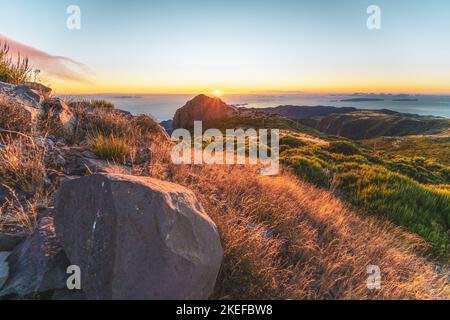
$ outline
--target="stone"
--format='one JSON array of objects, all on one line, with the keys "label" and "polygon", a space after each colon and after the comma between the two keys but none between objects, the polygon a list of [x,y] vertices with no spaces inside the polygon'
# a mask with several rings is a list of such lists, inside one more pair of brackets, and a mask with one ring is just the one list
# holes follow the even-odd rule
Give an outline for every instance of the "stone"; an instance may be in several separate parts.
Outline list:
[{"label": "stone", "polygon": [[223,252],[218,231],[212,220],[208,217],[192,192],[181,186],[152,178],[113,174],[96,174],[73,180],[68,180],[63,183],[55,198],[55,224],[58,236],[70,261],[81,268],[81,286],[88,299],[120,300],[125,299],[149,300],[168,299],[208,299],[212,294],[223,257]]},{"label": "stone", "polygon": [[0,252],[3,251],[11,251],[18,245],[26,238],[26,234],[22,233],[11,234],[9,233],[1,233],[0,231]]},{"label": "stone", "polygon": [[92,151],[86,150],[81,153],[83,157],[93,159],[98,159],[98,155],[97,157]]},{"label": "stone", "polygon": [[23,86],[19,86],[7,83],[0,82],[0,102],[1,104],[13,106],[19,110],[24,116],[29,118],[30,123],[34,123],[37,118],[41,112],[41,104],[44,100],[44,97],[35,91],[29,88]]},{"label": "stone", "polygon": [[5,296],[14,296],[25,297],[33,294],[46,292],[58,289],[65,289],[67,277],[66,270],[70,264],[61,247],[56,237],[53,221],[53,217],[44,217],[39,222],[36,231],[13,250],[7,259],[9,266],[9,278],[0,290],[0,297]]},{"label": "stone", "polygon": [[51,99],[47,99],[43,105],[43,109],[48,118],[55,122],[55,125],[59,126],[65,130],[71,132],[75,129],[76,125],[76,116],[72,112],[69,107],[62,99],[58,98],[53,98]]},{"label": "stone", "polygon": [[0,252],[0,290],[4,284],[7,280],[9,275],[9,263],[8,265],[7,259],[10,254],[10,252]]},{"label": "stone", "polygon": [[27,82],[20,86],[23,87],[28,88],[38,93],[44,97],[44,99],[49,99],[52,92],[52,89],[42,84],[35,82]]}]

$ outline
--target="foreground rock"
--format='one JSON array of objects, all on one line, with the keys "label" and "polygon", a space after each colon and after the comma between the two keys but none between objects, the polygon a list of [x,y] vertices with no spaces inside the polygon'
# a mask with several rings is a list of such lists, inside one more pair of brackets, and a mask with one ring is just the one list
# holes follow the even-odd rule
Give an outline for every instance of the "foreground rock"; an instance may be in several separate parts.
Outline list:
[{"label": "foreground rock", "polygon": [[176,111],[173,122],[173,129],[183,128],[190,129],[193,127],[194,121],[207,121],[231,118],[236,111],[234,107],[228,105],[219,98],[212,98],[202,94],[191,100],[184,106]]},{"label": "foreground rock", "polygon": [[80,266],[82,277],[82,288],[88,299],[208,299],[212,293],[221,264],[223,253],[217,228],[205,213],[192,192],[178,185],[149,178],[107,174],[97,174],[65,182],[56,197],[55,222],[58,236],[71,263]]},{"label": "foreground rock", "polygon": [[6,260],[10,254],[10,252],[0,252],[0,288],[2,287],[7,280],[9,275],[9,265]]},{"label": "foreground rock", "polygon": [[5,296],[14,296],[25,297],[31,295],[65,288],[67,276],[65,272],[69,264],[65,255],[56,238],[52,217],[46,217],[41,219],[37,229],[33,234],[16,247],[6,260],[9,268],[9,276],[7,280],[0,289],[0,297]]},{"label": "foreground rock", "polygon": [[0,233],[0,252],[11,251],[20,243],[26,238],[26,235],[23,233],[9,234],[11,233]]}]

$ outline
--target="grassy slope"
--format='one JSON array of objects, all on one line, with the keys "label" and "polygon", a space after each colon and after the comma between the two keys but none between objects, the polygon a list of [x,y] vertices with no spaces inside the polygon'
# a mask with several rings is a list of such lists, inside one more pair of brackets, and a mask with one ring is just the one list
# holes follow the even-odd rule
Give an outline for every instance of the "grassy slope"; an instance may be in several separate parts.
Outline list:
[{"label": "grassy slope", "polygon": [[[348,209],[344,203],[329,192],[298,181],[295,176],[285,173],[277,177],[263,177],[249,167],[199,166],[178,166],[171,169],[172,180],[192,188],[210,216],[218,225],[225,252],[225,258],[215,292],[215,298],[243,299],[350,299],[429,298],[437,294],[448,298],[448,287],[436,277],[430,264],[413,253],[417,249],[427,247],[419,238],[382,221],[363,217]],[[371,264],[380,266],[383,274],[382,290],[368,290],[366,268]],[[432,288],[437,289],[434,294]]]},{"label": "grassy slope", "polygon": [[384,137],[366,140],[361,141],[362,145],[382,155],[389,156],[401,155],[409,157],[424,157],[446,165],[450,165],[450,136],[446,135],[440,136],[414,136],[398,138],[399,137]]},{"label": "grassy slope", "polygon": [[383,159],[347,141],[341,142],[331,142],[329,146],[308,145],[299,148],[286,146],[281,155],[284,162],[293,169],[296,174],[305,180],[325,188],[331,187],[359,208],[368,213],[386,217],[397,224],[415,232],[434,245],[433,251],[442,256],[448,255],[450,207],[450,193],[442,188],[435,187],[429,183],[449,184],[449,167],[421,158],[398,157],[393,159]]}]

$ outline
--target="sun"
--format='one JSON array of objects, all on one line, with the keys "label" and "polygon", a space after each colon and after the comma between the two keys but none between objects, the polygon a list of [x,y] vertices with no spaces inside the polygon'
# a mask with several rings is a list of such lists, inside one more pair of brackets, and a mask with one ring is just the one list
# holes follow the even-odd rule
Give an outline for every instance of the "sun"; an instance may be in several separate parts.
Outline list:
[{"label": "sun", "polygon": [[222,91],[218,89],[214,91],[214,95],[217,97],[222,96]]}]

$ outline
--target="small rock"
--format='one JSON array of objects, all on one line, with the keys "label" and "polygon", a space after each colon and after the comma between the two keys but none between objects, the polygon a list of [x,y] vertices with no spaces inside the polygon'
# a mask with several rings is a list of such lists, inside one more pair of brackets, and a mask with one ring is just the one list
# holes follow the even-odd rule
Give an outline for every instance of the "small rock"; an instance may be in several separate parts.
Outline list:
[{"label": "small rock", "polygon": [[86,150],[81,153],[83,157],[91,159],[98,159],[98,157],[92,152],[88,150]]},{"label": "small rock", "polygon": [[6,233],[0,233],[0,252],[3,251],[11,251],[25,239],[27,235],[23,233],[12,234]]},{"label": "small rock", "polygon": [[12,295],[16,296],[23,297],[36,293],[40,293],[58,289],[62,289],[66,287],[66,281],[67,277],[66,270],[70,264],[61,247],[56,237],[52,217],[46,217],[41,219],[35,232],[14,249],[7,259],[9,266],[9,277],[0,291],[0,297]]},{"label": "small rock", "polygon": [[9,275],[9,266],[7,261],[6,261],[8,257],[10,254],[10,252],[0,252],[0,290],[4,284],[7,280]]},{"label": "small rock", "polygon": [[48,99],[43,104],[43,108],[46,115],[55,122],[55,124],[60,126],[67,131],[71,132],[75,129],[76,123],[76,116],[72,112],[69,107],[62,99],[58,98],[54,98]]}]

